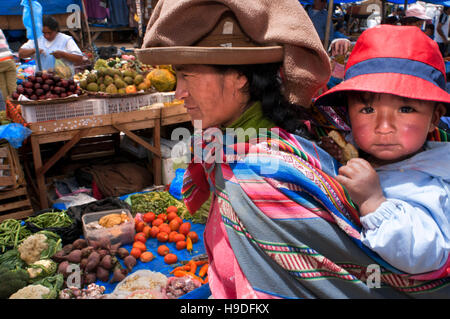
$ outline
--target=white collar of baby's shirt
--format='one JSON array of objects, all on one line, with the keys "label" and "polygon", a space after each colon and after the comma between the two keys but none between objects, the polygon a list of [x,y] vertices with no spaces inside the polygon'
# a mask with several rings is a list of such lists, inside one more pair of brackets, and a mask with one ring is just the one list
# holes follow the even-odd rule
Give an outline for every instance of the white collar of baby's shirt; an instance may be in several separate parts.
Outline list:
[{"label": "white collar of baby's shirt", "polygon": [[424,151],[420,152],[413,156],[405,160],[378,167],[375,171],[411,170],[421,171],[430,175],[439,177],[450,181],[450,143],[444,142],[426,141]]}]

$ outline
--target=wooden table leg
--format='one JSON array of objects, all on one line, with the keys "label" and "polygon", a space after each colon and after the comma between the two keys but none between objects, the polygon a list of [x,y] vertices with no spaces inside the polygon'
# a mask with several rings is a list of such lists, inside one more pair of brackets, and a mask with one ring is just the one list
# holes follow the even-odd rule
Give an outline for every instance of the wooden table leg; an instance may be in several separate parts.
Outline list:
[{"label": "wooden table leg", "polygon": [[155,121],[155,126],[153,132],[153,144],[155,148],[159,150],[159,154],[154,154],[153,161],[153,169],[154,181],[154,185],[161,185],[162,183],[162,155],[160,151],[161,150],[160,141],[160,123],[159,121]]},{"label": "wooden table leg", "polygon": [[125,126],[115,123],[111,125],[116,128],[119,132],[123,132],[127,136],[134,141],[149,150],[153,154],[154,158],[153,162],[153,166],[154,184],[157,185],[161,185],[162,176],[161,167],[161,163],[162,157],[160,145],[160,125],[159,121],[155,121],[155,124],[153,138],[153,146],[129,130],[125,128]]},{"label": "wooden table leg", "polygon": [[42,161],[39,141],[37,137],[31,135],[31,143],[33,156],[34,166],[35,171],[36,175],[37,186],[39,193],[39,198],[41,210],[42,209],[48,208],[48,203],[47,192],[45,182],[45,177],[44,173],[41,173],[41,169],[43,166]]}]

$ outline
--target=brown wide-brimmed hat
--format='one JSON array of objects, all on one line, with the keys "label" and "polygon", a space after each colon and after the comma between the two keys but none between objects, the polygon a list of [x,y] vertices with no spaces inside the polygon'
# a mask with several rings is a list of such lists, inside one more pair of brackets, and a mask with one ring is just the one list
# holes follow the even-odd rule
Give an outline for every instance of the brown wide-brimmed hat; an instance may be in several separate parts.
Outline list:
[{"label": "brown wide-brimmed hat", "polygon": [[282,62],[284,87],[286,98],[291,102],[305,106],[309,106],[316,92],[327,83],[331,72],[329,58],[310,19],[300,3],[296,0],[159,0],[150,18],[142,47],[135,52],[142,63],[153,65],[176,64],[240,65],[245,64],[260,64]]}]

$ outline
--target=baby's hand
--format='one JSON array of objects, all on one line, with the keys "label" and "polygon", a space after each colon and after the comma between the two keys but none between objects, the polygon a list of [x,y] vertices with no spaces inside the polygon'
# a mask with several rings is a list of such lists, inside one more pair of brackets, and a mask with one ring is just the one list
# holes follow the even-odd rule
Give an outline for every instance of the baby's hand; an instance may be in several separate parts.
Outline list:
[{"label": "baby's hand", "polygon": [[361,216],[363,216],[373,212],[386,200],[381,189],[379,178],[376,172],[366,160],[359,158],[355,158],[348,161],[346,165],[339,168],[339,174],[335,179],[344,186],[348,191],[353,202],[359,206]]}]

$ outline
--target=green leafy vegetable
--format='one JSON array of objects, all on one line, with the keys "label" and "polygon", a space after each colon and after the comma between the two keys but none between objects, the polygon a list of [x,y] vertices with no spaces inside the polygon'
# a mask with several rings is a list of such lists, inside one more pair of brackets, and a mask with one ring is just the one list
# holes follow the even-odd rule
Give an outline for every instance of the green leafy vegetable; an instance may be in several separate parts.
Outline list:
[{"label": "green leafy vegetable", "polygon": [[8,219],[3,221],[0,225],[0,252],[5,252],[9,248],[17,248],[19,244],[23,242],[23,240],[31,234],[31,231],[26,228],[21,222],[20,220],[12,219]]},{"label": "green leafy vegetable", "polygon": [[26,264],[20,257],[20,255],[17,249],[11,249],[0,255],[0,267],[3,267],[12,270],[16,269],[23,268],[27,265]]},{"label": "green leafy vegetable", "polygon": [[27,286],[29,278],[27,271],[20,269],[10,270],[1,266],[0,267],[0,299],[5,299],[10,297],[14,293],[23,287]]},{"label": "green leafy vegetable", "polygon": [[38,227],[43,229],[50,228],[54,228],[52,227],[59,228],[68,227],[72,225],[73,219],[64,211],[59,212],[57,211],[51,211],[53,212],[48,212],[32,217],[28,217],[25,221],[33,224]]},{"label": "green leafy vegetable", "polygon": [[175,198],[167,191],[154,191],[149,193],[136,194],[129,196],[126,200],[131,207],[133,215],[137,213],[145,213],[151,211],[158,215],[166,212],[167,207],[172,206],[176,206],[178,209],[178,214],[182,219],[190,220],[194,223],[205,223],[208,216],[210,204],[210,199],[193,215],[189,213],[183,201],[180,201]]}]

